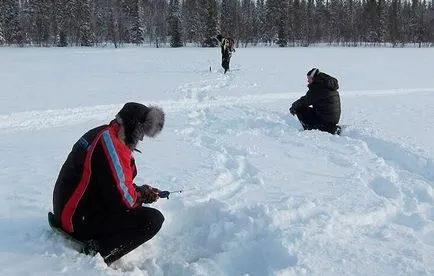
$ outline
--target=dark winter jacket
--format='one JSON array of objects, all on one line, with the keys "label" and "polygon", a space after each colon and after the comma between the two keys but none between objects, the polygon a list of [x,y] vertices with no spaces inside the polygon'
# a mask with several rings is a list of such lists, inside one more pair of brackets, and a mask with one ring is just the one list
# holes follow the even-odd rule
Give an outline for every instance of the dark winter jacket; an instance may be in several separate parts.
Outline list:
[{"label": "dark winter jacket", "polygon": [[315,113],[323,120],[325,124],[329,124],[336,125],[339,121],[341,113],[341,108],[340,97],[338,91],[339,87],[338,80],[333,77],[321,72],[315,77],[313,82],[307,86],[309,89],[305,96],[303,96],[292,104],[292,108],[297,112],[300,108],[312,106]]},{"label": "dark winter jacket", "polygon": [[107,216],[114,213],[123,212],[128,209],[137,208],[140,204],[140,198],[133,185],[133,180],[137,172],[131,149],[116,136],[121,126],[113,120],[109,125],[100,126],[87,132],[76,142],[62,167],[55,185],[53,196],[54,215],[61,224],[63,230],[79,237],[81,232],[87,232],[93,225]]},{"label": "dark winter jacket", "polygon": [[229,37],[227,37],[227,38],[220,35],[218,35],[217,38],[217,40],[219,40],[221,46],[221,50],[222,58],[230,58],[233,51],[235,53],[234,42],[233,38]]}]

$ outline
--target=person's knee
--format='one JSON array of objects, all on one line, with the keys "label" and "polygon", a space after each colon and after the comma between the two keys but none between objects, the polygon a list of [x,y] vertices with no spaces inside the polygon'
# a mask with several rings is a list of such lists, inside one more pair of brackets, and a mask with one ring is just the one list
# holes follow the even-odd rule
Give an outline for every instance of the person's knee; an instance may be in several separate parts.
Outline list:
[{"label": "person's knee", "polygon": [[138,223],[138,228],[145,229],[147,229],[147,231],[156,232],[152,234],[154,234],[158,232],[162,226],[163,223],[165,219],[162,213],[158,210],[154,208],[148,207],[141,207],[136,209],[135,208],[134,215],[135,218]]},{"label": "person's knee", "polygon": [[159,210],[155,209],[154,208],[155,212],[154,219],[155,223],[154,221],[156,227],[158,228],[157,232],[159,231],[162,226],[162,223],[163,225],[165,219],[164,216]]},{"label": "person's knee", "polygon": [[149,234],[154,235],[159,232],[163,224],[165,219],[163,215],[159,210],[155,209],[150,209],[149,220],[150,227],[147,229],[149,232]]},{"label": "person's knee", "polygon": [[299,121],[300,121],[302,125],[309,125],[310,123],[307,116],[306,115],[304,111],[300,111],[302,112],[297,112],[297,117]]}]

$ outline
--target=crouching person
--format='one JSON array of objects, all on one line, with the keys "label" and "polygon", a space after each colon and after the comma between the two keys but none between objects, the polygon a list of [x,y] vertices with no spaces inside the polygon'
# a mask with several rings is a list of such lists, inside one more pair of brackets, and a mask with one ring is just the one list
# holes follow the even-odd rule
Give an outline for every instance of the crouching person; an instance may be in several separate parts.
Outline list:
[{"label": "crouching person", "polygon": [[293,103],[289,110],[292,115],[296,115],[305,130],[316,129],[334,134],[340,134],[341,129],[338,125],[341,114],[341,106],[340,97],[338,92],[339,86],[337,79],[325,73],[321,72],[317,68],[313,68],[307,73],[308,87],[309,89],[306,94]]},{"label": "crouching person", "polygon": [[133,103],[126,103],[116,116],[109,124],[99,126],[88,131],[74,144],[71,151],[61,169],[53,191],[53,203],[54,219],[62,230],[79,241],[87,241],[92,240],[92,248],[85,248],[84,253],[99,252],[108,265],[130,252],[156,235],[162,226],[165,217],[157,209],[141,206],[155,202],[159,197],[159,190],[148,185],[136,186],[133,181],[137,173],[135,160],[132,154],[139,141],[143,140],[144,136],[153,137],[160,133],[164,125],[165,115],[160,108]]}]

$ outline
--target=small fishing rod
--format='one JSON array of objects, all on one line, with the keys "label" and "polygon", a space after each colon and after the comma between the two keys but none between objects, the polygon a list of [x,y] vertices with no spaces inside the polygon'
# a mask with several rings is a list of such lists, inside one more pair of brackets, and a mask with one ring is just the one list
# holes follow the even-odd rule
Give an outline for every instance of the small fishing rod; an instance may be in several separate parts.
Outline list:
[{"label": "small fishing rod", "polygon": [[196,188],[191,188],[189,189],[183,190],[167,191],[160,191],[158,194],[160,198],[165,198],[169,199],[169,195],[171,194],[178,193],[182,193],[186,191],[194,190]]}]

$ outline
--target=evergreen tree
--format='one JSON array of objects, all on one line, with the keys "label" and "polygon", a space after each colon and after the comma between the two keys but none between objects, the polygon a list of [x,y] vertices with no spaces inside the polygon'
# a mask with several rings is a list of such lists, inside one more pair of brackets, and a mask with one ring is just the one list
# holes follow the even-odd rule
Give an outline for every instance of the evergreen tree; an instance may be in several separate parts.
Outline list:
[{"label": "evergreen tree", "polygon": [[433,44],[434,42],[434,0],[431,0],[431,1],[428,6],[427,25],[428,23],[427,34],[427,39],[431,44],[431,46],[434,46]]},{"label": "evergreen tree", "polygon": [[257,35],[256,40],[262,43],[263,43],[267,42],[266,35],[267,18],[266,7],[264,1],[265,0],[257,0],[256,4],[257,6],[256,5]]},{"label": "evergreen tree", "polygon": [[142,21],[143,15],[143,10],[141,6],[139,4],[139,0],[134,0],[130,2],[131,4],[131,13],[130,11],[131,19],[131,31],[130,29],[131,37],[131,42],[137,45],[142,44],[144,41],[144,34],[143,19]]},{"label": "evergreen tree", "polygon": [[184,37],[185,41],[190,43],[194,42],[199,43],[197,35],[199,33],[200,29],[201,22],[200,21],[198,0],[184,0],[182,7],[183,29]]},{"label": "evergreen tree", "polygon": [[379,41],[377,33],[378,27],[379,26],[378,21],[377,5],[376,0],[368,0],[365,5],[365,19],[367,23],[367,28],[365,34],[365,42],[369,42],[374,43]]},{"label": "evergreen tree", "polygon": [[401,14],[402,24],[400,27],[402,34],[403,38],[402,40],[402,44],[411,42],[414,43],[414,38],[413,34],[414,28],[413,24],[414,24],[412,13],[411,4],[407,1],[403,1],[402,6],[402,12]]},{"label": "evergreen tree", "polygon": [[265,36],[267,40],[278,45],[278,46],[283,47],[287,46],[288,30],[288,16],[286,12],[288,9],[288,2],[285,0],[268,0],[266,3],[266,22],[267,20]]},{"label": "evergreen tree", "polygon": [[0,22],[0,45],[2,45],[6,43],[6,40],[4,36],[2,22]]},{"label": "evergreen tree", "polygon": [[234,37],[236,34],[236,28],[238,28],[237,23],[237,13],[236,15],[237,7],[237,1],[235,0],[222,0],[221,6],[220,25],[220,31],[223,36],[229,36]]},{"label": "evergreen tree", "polygon": [[392,0],[391,4],[389,8],[388,17],[388,27],[387,25],[388,33],[388,41],[392,42],[393,47],[396,47],[401,40],[402,42],[401,31],[399,27],[401,23],[400,20],[401,13],[400,9],[401,5],[401,1],[399,0]]},{"label": "evergreen tree", "polygon": [[20,17],[19,2],[15,0],[2,0],[0,3],[0,26],[2,26],[2,36],[5,43],[10,44],[22,44],[24,41],[24,34],[20,22]]},{"label": "evergreen tree", "polygon": [[30,0],[28,3],[28,7],[27,12],[30,17],[32,22],[30,32],[30,36],[33,42],[34,42],[38,45],[48,45],[53,42],[50,40],[50,32],[52,35],[52,30],[50,30],[51,25],[53,21],[52,20],[50,12],[53,10],[52,2],[48,0]]},{"label": "evergreen tree", "polygon": [[155,40],[155,44],[158,48],[159,47],[159,43],[166,43],[166,39],[168,32],[168,25],[165,19],[167,17],[168,9],[168,3],[164,0],[154,0],[156,13],[154,15],[152,23],[154,27],[153,28]]},{"label": "evergreen tree", "polygon": [[361,42],[365,41],[365,35],[367,27],[366,24],[366,19],[364,13],[364,2],[361,1],[363,0],[355,0],[354,4],[355,14],[355,27],[353,32],[352,35],[354,43],[352,44],[355,46],[359,45]]},{"label": "evergreen tree", "polygon": [[420,48],[424,43],[428,42],[426,35],[428,31],[429,27],[427,23],[427,17],[428,13],[427,4],[425,0],[420,0],[422,1],[417,1],[417,4],[414,8],[416,26],[415,27],[416,34],[415,35],[415,42],[417,42]]},{"label": "evergreen tree", "polygon": [[216,0],[206,0],[207,7],[206,10],[207,10],[205,22],[205,37],[208,38],[215,36],[218,31],[218,8]]},{"label": "evergreen tree", "polygon": [[181,16],[179,0],[170,0],[169,5],[169,35],[171,36],[170,45],[172,47],[182,47],[183,45],[182,41],[181,26]]},{"label": "evergreen tree", "polygon": [[243,0],[241,4],[240,14],[239,31],[239,35],[238,37],[239,41],[243,42],[246,47],[248,43],[253,43],[257,34],[257,21],[255,5],[251,0]]},{"label": "evergreen tree", "polygon": [[94,41],[94,35],[93,31],[91,27],[91,12],[90,8],[91,6],[89,2],[93,0],[80,0],[77,7],[77,13],[79,20],[78,19],[79,25],[79,42],[81,46],[92,46],[92,45]]},{"label": "evergreen tree", "polygon": [[293,45],[306,45],[306,40],[305,40],[307,32],[307,7],[306,3],[302,0],[291,0],[290,3],[289,25],[289,29],[291,34],[291,40],[293,41]]},{"label": "evergreen tree", "polygon": [[121,9],[119,5],[117,4],[113,4],[109,10],[108,17],[107,28],[107,33],[110,41],[114,44],[115,48],[117,48],[122,44],[121,33],[121,26],[120,22],[121,14]]},{"label": "evergreen tree", "polygon": [[306,37],[307,35],[307,42],[306,40],[307,45],[309,45],[314,42],[315,32],[315,26],[317,22],[315,22],[314,9],[314,0],[308,0],[307,3],[307,13],[306,20],[307,28],[307,32]]},{"label": "evergreen tree", "polygon": [[339,0],[331,0],[330,3],[329,7],[330,21],[329,29],[330,33],[330,42],[339,44],[341,40],[342,36],[342,31],[341,31],[343,16],[342,17],[343,11],[342,13],[343,9],[342,2]]},{"label": "evergreen tree", "polygon": [[387,36],[387,3],[383,0],[378,0],[377,7],[377,16],[378,20],[377,31],[377,40],[378,42],[382,43],[386,42]]},{"label": "evergreen tree", "polygon": [[45,46],[55,45],[59,46],[76,45],[90,46],[113,42],[116,48],[123,43],[141,44],[148,41],[158,47],[169,39],[171,47],[178,47],[188,43],[199,45],[214,46],[218,44],[213,37],[218,33],[235,38],[236,42],[244,45],[262,43],[283,46],[289,44],[307,46],[313,43],[325,42],[357,46],[360,43],[381,44],[389,42],[395,47],[407,43],[414,43],[421,47],[434,42],[434,0],[252,0],[84,0],[0,0],[0,44],[38,45]]},{"label": "evergreen tree", "polygon": [[328,11],[327,10],[326,3],[322,0],[316,0],[316,4],[314,20],[315,22],[313,28],[313,41],[320,42],[324,42],[326,38],[328,33],[327,26]]},{"label": "evergreen tree", "polygon": [[98,45],[113,42],[110,33],[110,29],[113,23],[113,12],[114,0],[92,0],[91,3],[91,26],[94,37],[94,44]]}]

